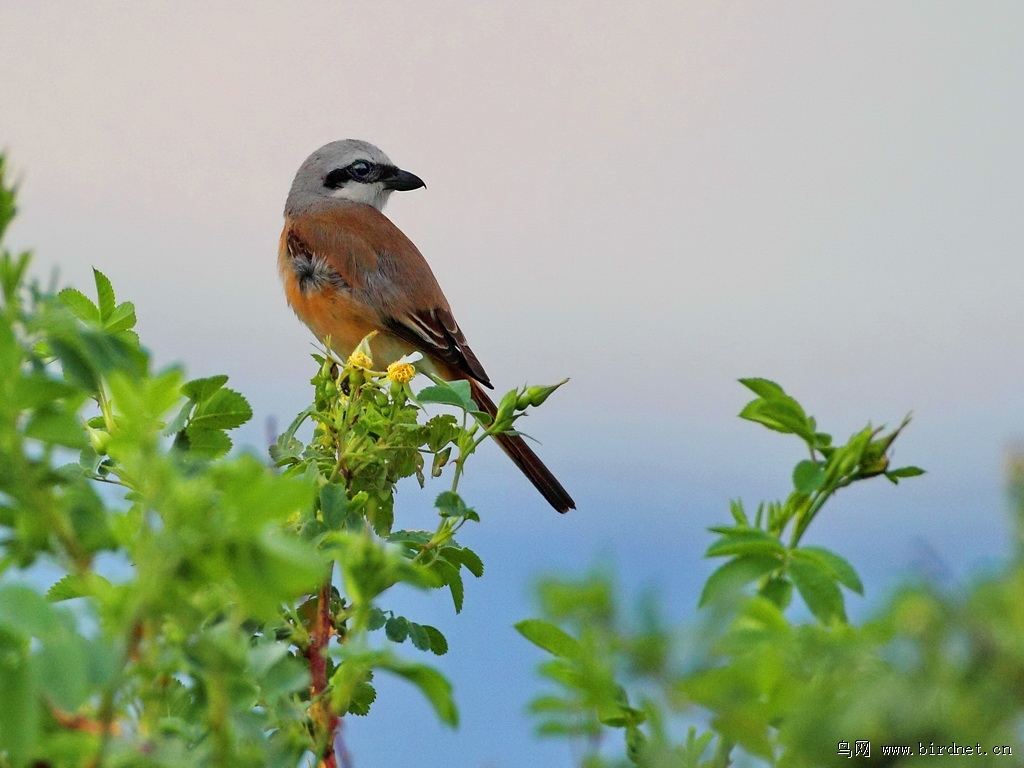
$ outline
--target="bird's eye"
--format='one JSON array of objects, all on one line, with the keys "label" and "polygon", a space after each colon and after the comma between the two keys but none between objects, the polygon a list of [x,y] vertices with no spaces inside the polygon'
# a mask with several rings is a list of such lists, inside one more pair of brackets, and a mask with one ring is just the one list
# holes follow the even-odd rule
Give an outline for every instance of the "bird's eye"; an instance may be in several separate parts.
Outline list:
[{"label": "bird's eye", "polygon": [[362,180],[368,177],[372,169],[371,164],[365,161],[360,160],[353,163],[349,166],[349,170],[354,178]]}]

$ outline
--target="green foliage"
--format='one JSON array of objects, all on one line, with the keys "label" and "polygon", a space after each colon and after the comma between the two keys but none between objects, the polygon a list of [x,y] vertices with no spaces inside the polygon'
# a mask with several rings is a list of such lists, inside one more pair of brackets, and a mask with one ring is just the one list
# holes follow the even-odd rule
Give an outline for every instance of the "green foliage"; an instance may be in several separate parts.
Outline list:
[{"label": "green foliage", "polygon": [[844,445],[835,445],[832,435],[818,431],[815,418],[808,416],[800,404],[775,383],[762,379],[745,379],[740,382],[759,396],[744,407],[739,416],[782,433],[796,435],[804,442],[810,457],[797,463],[792,476],[794,491],[783,501],[760,505],[752,521],[738,500],[730,504],[734,525],[712,528],[720,536],[707,550],[706,556],[729,558],[707,581],[700,600],[702,606],[750,583],[758,583],[758,593],[785,610],[795,589],[811,612],[823,623],[846,622],[844,598],[840,586],[862,595],[863,586],[853,567],[839,555],[821,547],[799,546],[805,531],[829,499],[841,488],[883,474],[896,484],[900,478],[923,474],[916,466],[889,470],[888,448],[909,421],[909,416],[891,433],[869,425],[852,436]]},{"label": "green foliage", "polygon": [[[454,540],[461,526],[480,517],[457,493],[467,459],[487,436],[509,429],[524,410],[543,399],[532,390],[512,391],[503,399],[502,424],[482,422],[465,382],[437,382],[415,397],[404,374],[374,371],[365,346],[346,361],[318,355],[313,404],[297,417],[272,448],[273,467],[247,453],[232,455],[229,433],[253,417],[249,403],[220,376],[187,380],[178,367],[156,370],[134,330],[135,307],[118,302],[108,277],[94,270],[95,296],[68,287],[53,296],[26,279],[29,256],[4,253],[0,257],[0,716],[0,768],[100,766],[294,766],[314,755],[319,764],[335,765],[332,753],[338,716],[369,714],[376,697],[374,674],[382,671],[403,678],[421,691],[444,724],[455,725],[459,718],[449,682],[434,668],[399,657],[398,645],[433,655],[447,654],[449,644],[439,628],[396,615],[381,604],[396,585],[448,591],[457,613],[464,607],[464,574],[483,575],[481,558]],[[396,528],[395,485],[405,477],[437,477],[448,467],[452,482],[436,498],[438,525],[431,532]],[[14,214],[14,193],[4,182],[0,155],[0,236]],[[422,402],[453,405],[455,412],[424,418]],[[40,569],[60,576],[44,595],[39,592]],[[308,443],[297,435],[306,423],[313,425]]]},{"label": "green foliage", "polygon": [[[552,689],[532,700],[540,734],[581,740],[583,767],[632,765],[661,768],[723,768],[735,764],[772,765],[789,768],[841,765],[870,748],[871,756],[888,765],[915,765],[922,747],[933,754],[954,744],[971,749],[961,759],[970,761],[1014,745],[1024,708],[1024,601],[1024,545],[1020,544],[1007,568],[959,594],[944,594],[927,584],[911,583],[882,605],[875,618],[859,627],[848,623],[842,589],[863,594],[863,584],[850,562],[828,549],[801,544],[805,531],[839,489],[882,475],[893,481],[922,474],[916,467],[889,469],[888,452],[907,420],[890,433],[868,426],[839,446],[791,396],[775,383],[753,378],[742,382],[758,396],[739,415],[773,430],[801,438],[810,457],[798,462],[792,476],[793,490],[784,501],[760,505],[751,517],[738,500],[730,503],[731,524],[716,527],[706,556],[726,559],[705,584],[697,626],[671,630],[648,601],[636,617],[623,616],[612,577],[602,572],[581,580],[549,579],[539,585],[541,617],[516,625],[525,638],[552,656],[539,670]],[[1024,458],[1011,466],[1019,542],[1024,542]],[[625,739],[619,753],[596,747],[607,729],[621,729]],[[814,619],[802,622],[790,601],[795,592]],[[883,755],[882,746],[909,746],[909,755]]]}]

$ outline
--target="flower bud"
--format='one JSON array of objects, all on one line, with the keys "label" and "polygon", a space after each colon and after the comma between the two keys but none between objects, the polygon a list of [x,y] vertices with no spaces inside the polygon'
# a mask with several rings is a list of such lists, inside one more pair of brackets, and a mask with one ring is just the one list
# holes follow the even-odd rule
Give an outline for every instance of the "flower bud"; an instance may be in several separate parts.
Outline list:
[{"label": "flower bud", "polygon": [[537,385],[527,388],[519,397],[516,404],[516,409],[523,410],[529,406],[539,406],[556,390],[566,383],[568,378],[556,384],[548,386],[543,386]]},{"label": "flower bud", "polygon": [[99,456],[107,455],[110,435],[107,431],[99,430],[86,426],[86,430],[92,447]]}]

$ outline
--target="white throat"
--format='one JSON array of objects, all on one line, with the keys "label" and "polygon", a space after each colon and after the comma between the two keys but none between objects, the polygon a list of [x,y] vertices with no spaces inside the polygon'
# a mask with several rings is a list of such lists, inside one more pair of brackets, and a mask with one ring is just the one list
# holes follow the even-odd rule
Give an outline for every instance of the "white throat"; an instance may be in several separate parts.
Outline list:
[{"label": "white throat", "polygon": [[350,181],[330,193],[331,197],[348,201],[370,205],[380,211],[383,210],[393,190],[385,188],[383,182],[361,183]]}]

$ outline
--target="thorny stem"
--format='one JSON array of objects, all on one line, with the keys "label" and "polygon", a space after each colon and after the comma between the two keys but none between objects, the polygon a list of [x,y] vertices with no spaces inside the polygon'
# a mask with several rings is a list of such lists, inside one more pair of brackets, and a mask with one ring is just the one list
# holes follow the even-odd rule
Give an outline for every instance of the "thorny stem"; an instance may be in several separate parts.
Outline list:
[{"label": "thorny stem", "polygon": [[[340,731],[341,719],[333,710],[330,697],[322,695],[328,687],[327,672],[327,650],[331,638],[335,633],[330,610],[330,604],[333,564],[318,592],[316,614],[310,632],[310,642],[305,652],[309,665],[311,682],[310,689],[310,717],[315,738],[320,747],[318,768],[338,768],[335,746],[336,738],[340,743]],[[340,744],[340,750],[344,752],[344,747]]]}]

